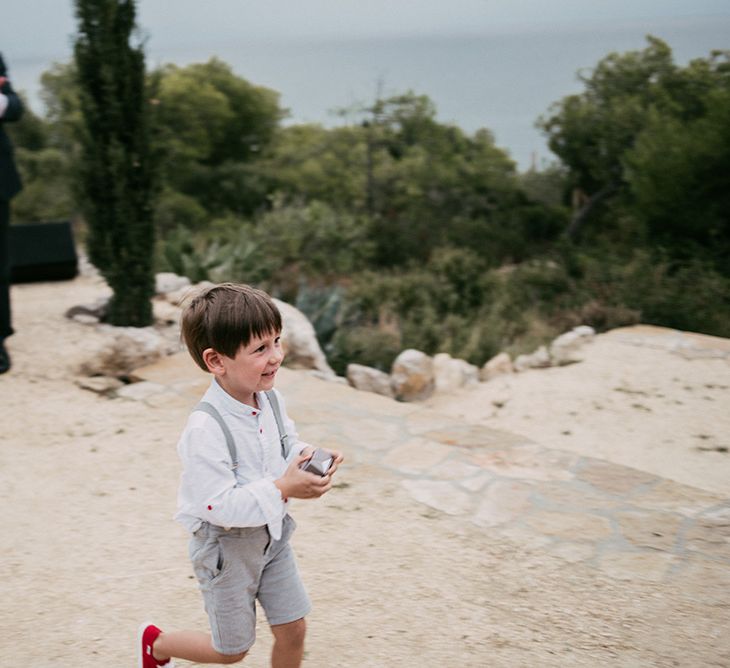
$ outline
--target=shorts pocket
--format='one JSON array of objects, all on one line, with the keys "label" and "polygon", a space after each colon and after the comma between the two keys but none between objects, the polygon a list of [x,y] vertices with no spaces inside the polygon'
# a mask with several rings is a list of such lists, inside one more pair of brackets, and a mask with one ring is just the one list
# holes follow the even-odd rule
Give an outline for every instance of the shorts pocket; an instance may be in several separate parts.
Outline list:
[{"label": "shorts pocket", "polygon": [[202,583],[211,582],[219,578],[224,572],[226,563],[225,561],[223,547],[217,536],[208,536],[204,543],[198,547],[191,545],[191,559],[194,571],[198,579]]},{"label": "shorts pocket", "polygon": [[288,540],[294,532],[297,526],[295,521],[288,513],[284,517],[282,525],[282,541]]}]

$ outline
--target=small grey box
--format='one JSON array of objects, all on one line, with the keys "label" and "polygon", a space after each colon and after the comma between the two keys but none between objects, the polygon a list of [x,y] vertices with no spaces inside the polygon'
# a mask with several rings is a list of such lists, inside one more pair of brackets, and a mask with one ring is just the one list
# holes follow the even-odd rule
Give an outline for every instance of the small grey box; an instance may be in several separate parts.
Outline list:
[{"label": "small grey box", "polygon": [[299,465],[302,470],[322,476],[326,475],[333,462],[333,455],[328,451],[320,448],[316,448],[310,458],[304,461]]}]

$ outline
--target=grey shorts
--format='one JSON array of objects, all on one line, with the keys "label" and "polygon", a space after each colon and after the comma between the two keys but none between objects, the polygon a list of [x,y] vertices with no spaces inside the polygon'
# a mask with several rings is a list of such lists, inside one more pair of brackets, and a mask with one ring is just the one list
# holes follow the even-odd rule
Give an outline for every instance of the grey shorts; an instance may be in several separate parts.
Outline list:
[{"label": "grey shorts", "polygon": [[311,609],[310,601],[301,581],[289,539],[297,524],[287,514],[283,520],[282,537],[278,541],[270,540],[267,527],[233,528],[229,530],[205,523],[191,537],[189,547],[190,558],[203,595],[205,607],[210,623],[213,647],[222,654],[235,654],[248,650],[255,642],[256,611],[255,602],[258,598],[270,625],[289,623],[304,617]]}]

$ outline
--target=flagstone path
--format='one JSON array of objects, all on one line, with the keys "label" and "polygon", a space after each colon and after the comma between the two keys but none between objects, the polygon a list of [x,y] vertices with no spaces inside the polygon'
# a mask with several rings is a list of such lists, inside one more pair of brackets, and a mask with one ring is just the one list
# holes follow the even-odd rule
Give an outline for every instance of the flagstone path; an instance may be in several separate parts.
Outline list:
[{"label": "flagstone path", "polygon": [[[491,535],[515,540],[540,548],[570,563],[582,562],[616,578],[662,581],[678,577],[698,562],[718,576],[718,584],[730,592],[730,499],[616,464],[543,447],[520,436],[454,420],[414,403],[402,403],[282,368],[278,385],[287,398],[289,410],[307,441],[346,451],[349,465],[367,464],[396,475],[412,499],[437,511],[469,521]],[[134,373],[141,382],[127,386],[121,394],[154,406],[179,402],[188,404],[201,395],[210,379],[197,372],[186,353],[179,353]]]}]

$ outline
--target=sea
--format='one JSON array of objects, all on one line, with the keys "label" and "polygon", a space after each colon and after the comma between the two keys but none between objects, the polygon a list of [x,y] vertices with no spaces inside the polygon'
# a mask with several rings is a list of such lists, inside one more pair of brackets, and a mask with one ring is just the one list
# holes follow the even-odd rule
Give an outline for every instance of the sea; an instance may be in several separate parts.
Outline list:
[{"label": "sea", "polygon": [[[707,57],[712,50],[730,49],[730,15],[641,21],[585,24],[546,29],[504,29],[481,33],[349,39],[320,38],[233,40],[198,34],[194,40],[167,40],[163,48],[152,35],[146,45],[148,68],[168,63],[184,65],[217,57],[229,64],[238,75],[279,92],[282,106],[289,110],[286,124],[309,122],[335,126],[353,118],[340,112],[365,107],[379,96],[390,96],[408,91],[429,96],[436,106],[438,121],[454,124],[471,133],[482,127],[493,132],[497,145],[508,151],[520,170],[543,168],[555,161],[536,122],[560,99],[583,89],[578,73],[587,74],[606,54],[645,48],[647,33],[663,39],[672,48],[676,63],[683,65],[696,57]],[[39,93],[39,75],[54,62],[70,59],[70,48],[65,52],[35,56],[27,54],[11,63],[16,88],[24,90],[34,111],[44,113]]]}]

